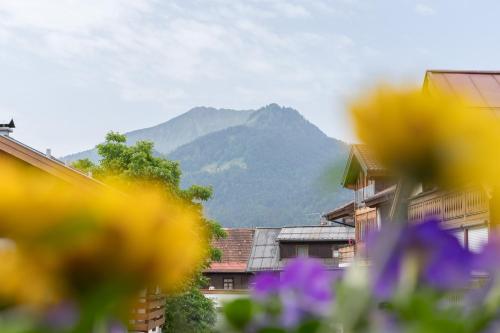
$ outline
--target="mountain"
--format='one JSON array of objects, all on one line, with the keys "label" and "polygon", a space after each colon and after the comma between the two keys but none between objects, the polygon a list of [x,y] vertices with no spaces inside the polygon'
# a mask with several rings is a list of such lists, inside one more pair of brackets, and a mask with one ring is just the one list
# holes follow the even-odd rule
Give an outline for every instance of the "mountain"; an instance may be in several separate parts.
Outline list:
[{"label": "mountain", "polygon": [[[188,143],[201,136],[229,127],[239,125],[245,123],[254,111],[253,110],[237,111],[226,109],[218,109],[207,107],[196,107],[183,114],[168,121],[155,126],[126,133],[128,144],[133,144],[139,140],[149,140],[154,142],[156,151],[163,154],[167,154],[184,144]],[[69,162],[80,159],[88,158],[96,162],[99,158],[96,148],[73,154],[60,158],[64,161]]]},{"label": "mountain", "polygon": [[210,185],[214,187],[214,197],[205,204],[206,213],[226,227],[253,226],[274,226],[318,224],[319,214],[333,208],[350,199],[352,194],[340,187],[339,172],[343,167],[348,155],[348,145],[341,141],[330,138],[293,109],[272,104],[258,110],[248,111],[223,110],[210,108],[196,108],[172,120],[154,127],[128,133],[129,140],[148,139],[155,141],[155,148],[170,159],[179,161],[183,172],[182,187],[193,184]]},{"label": "mountain", "polygon": [[180,161],[183,172],[183,185],[187,186],[193,184],[212,185],[214,189],[214,198],[205,205],[206,213],[228,227],[245,226],[276,226],[318,223],[319,214],[339,205],[350,198],[349,192],[341,189],[338,181],[334,184],[327,183],[333,171],[344,165],[349,148],[345,143],[328,137],[315,126],[306,120],[295,110],[272,104],[253,113],[246,123],[208,134],[180,147],[167,156],[171,159]]}]

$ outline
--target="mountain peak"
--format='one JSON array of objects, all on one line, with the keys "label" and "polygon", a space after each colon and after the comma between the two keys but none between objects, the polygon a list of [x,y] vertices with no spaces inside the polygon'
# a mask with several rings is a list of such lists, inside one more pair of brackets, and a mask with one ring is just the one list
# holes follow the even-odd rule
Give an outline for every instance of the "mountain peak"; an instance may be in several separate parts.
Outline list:
[{"label": "mountain peak", "polygon": [[272,128],[282,130],[303,130],[310,127],[316,127],[310,123],[296,110],[292,108],[283,106],[274,103],[263,107],[254,112],[250,117],[246,125],[251,127],[264,128]]}]

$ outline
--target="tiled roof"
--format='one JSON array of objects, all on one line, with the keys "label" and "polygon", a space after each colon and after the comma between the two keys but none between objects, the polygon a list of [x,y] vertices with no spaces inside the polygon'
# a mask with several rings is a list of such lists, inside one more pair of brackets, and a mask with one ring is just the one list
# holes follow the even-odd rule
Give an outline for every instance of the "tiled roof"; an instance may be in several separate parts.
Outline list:
[{"label": "tiled roof", "polygon": [[206,272],[225,271],[245,271],[247,263],[251,253],[254,233],[254,229],[246,228],[226,228],[227,237],[213,241],[212,245],[216,248],[222,250],[223,254],[220,262],[213,262]]},{"label": "tiled roof", "polygon": [[373,153],[367,145],[363,144],[354,144],[353,147],[354,152],[358,158],[359,158],[361,163],[366,167],[367,171],[385,171],[385,169],[376,159]]},{"label": "tiled roof", "polygon": [[215,272],[219,273],[224,272],[244,272],[246,271],[247,263],[245,262],[214,262],[212,263],[211,263],[210,267],[204,270],[204,272],[208,273]]},{"label": "tiled roof", "polygon": [[276,239],[279,241],[347,241],[355,238],[355,229],[351,227],[337,226],[309,226],[307,227],[283,227]]},{"label": "tiled roof", "polygon": [[256,228],[254,236],[254,240],[251,254],[247,268],[248,271],[265,271],[280,270],[279,251],[278,243],[276,239],[282,228]]},{"label": "tiled roof", "polygon": [[429,70],[426,74],[424,81],[424,91],[432,93],[436,89],[459,96],[463,96],[467,98],[473,107],[485,107],[489,108],[500,109],[500,72],[492,71],[463,71]]}]

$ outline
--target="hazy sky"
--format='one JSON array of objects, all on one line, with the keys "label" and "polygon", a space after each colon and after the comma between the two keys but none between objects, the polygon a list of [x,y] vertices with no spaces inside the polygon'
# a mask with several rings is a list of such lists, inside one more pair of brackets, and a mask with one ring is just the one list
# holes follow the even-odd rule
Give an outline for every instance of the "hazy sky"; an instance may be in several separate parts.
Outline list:
[{"label": "hazy sky", "polygon": [[348,140],[352,140],[344,104],[349,97],[377,80],[407,80],[421,83],[425,69],[500,69],[500,1],[425,0],[316,0],[290,1],[280,0],[256,1],[218,0],[208,1],[164,0],[0,0],[0,123],[14,117],[18,127],[13,136],[40,150],[50,147],[57,156],[92,147],[110,130],[126,131],[158,124],[199,105],[241,109],[256,108],[274,102],[295,108],[330,136]]}]

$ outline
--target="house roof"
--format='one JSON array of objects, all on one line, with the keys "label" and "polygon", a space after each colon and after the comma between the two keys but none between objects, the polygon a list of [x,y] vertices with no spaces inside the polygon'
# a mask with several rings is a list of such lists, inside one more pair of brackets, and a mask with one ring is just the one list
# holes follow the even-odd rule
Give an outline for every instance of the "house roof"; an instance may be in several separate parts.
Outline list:
[{"label": "house roof", "polygon": [[220,262],[213,262],[205,272],[246,272],[247,263],[251,253],[254,234],[254,229],[246,228],[229,228],[225,229],[227,237],[212,241],[212,245],[222,251],[222,257]]},{"label": "house roof", "polygon": [[354,201],[350,201],[350,202],[344,204],[327,213],[326,213],[322,216],[329,221],[332,221],[336,219],[348,216],[352,216],[354,213]]},{"label": "house roof", "polygon": [[348,241],[355,238],[355,231],[353,227],[337,226],[310,226],[306,227],[286,227],[282,228],[276,239],[279,241]]},{"label": "house roof", "polygon": [[94,179],[66,165],[62,162],[54,157],[50,157],[20,142],[9,136],[0,135],[0,153],[4,153],[22,161],[32,166],[70,183],[80,186],[88,187],[105,186],[105,185]]},{"label": "house roof", "polygon": [[267,271],[280,270],[279,249],[278,243],[276,239],[282,228],[257,228],[255,231],[252,249],[247,268],[248,271]]},{"label": "house roof", "polygon": [[438,90],[458,96],[464,96],[469,102],[471,107],[486,108],[496,109],[500,110],[500,71],[464,71],[442,70],[428,70],[424,78],[423,91],[428,93],[432,93]]},{"label": "house roof", "polygon": [[351,149],[344,173],[342,184],[344,187],[351,188],[354,184],[358,176],[360,170],[364,171],[369,177],[381,176],[386,175],[386,170],[376,159],[374,155],[367,145],[363,144],[351,144]]},{"label": "house roof", "polygon": [[355,229],[350,227],[326,226],[306,226],[302,227],[265,228],[257,228],[255,231],[253,244],[251,253],[246,270],[251,272],[266,271],[280,271],[286,263],[286,260],[280,260],[279,253],[279,243],[283,241],[347,241],[355,239]]}]

